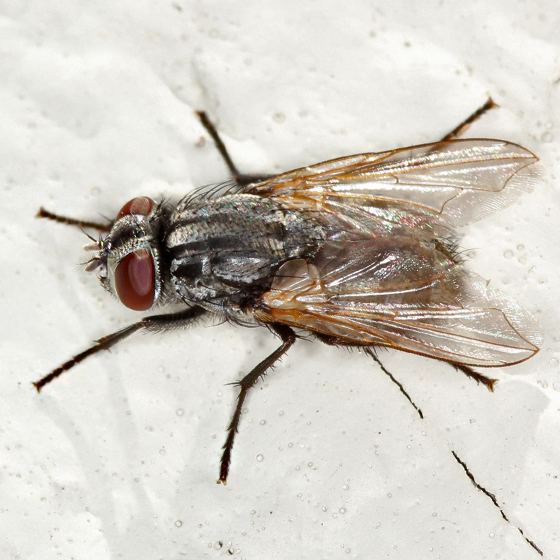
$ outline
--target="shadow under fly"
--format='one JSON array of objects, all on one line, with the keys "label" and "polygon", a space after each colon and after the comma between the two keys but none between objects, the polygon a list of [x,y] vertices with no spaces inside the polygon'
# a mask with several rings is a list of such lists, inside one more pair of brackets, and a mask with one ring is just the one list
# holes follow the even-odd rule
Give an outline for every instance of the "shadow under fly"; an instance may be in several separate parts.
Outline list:
[{"label": "shadow under fly", "polygon": [[[125,204],[109,224],[70,219],[41,209],[37,215],[67,224],[96,229],[105,234],[88,247],[95,252],[85,269],[97,272],[101,284],[127,307],[141,312],[165,304],[183,304],[179,312],[151,315],[99,340],[34,383],[37,391],[90,355],[109,348],[140,329],[159,332],[188,325],[208,314],[215,314],[240,325],[263,325],[282,340],[280,346],[236,383],[239,391],[220,461],[219,482],[226,483],[234,443],[246,394],[305,332],[327,344],[363,348],[377,360],[375,349],[383,346],[447,362],[492,391],[495,380],[471,368],[503,367],[526,361],[538,351],[537,342],[521,309],[498,300],[478,277],[468,272],[457,248],[457,228],[509,203],[530,184],[531,172],[525,169],[539,159],[526,148],[504,140],[456,138],[475,120],[495,105],[491,99],[438,142],[380,152],[346,156],[271,176],[251,176],[240,174],[213,124],[203,112],[196,113],[228,167],[232,181],[195,190],[176,202],[156,203],[148,197],[136,197]],[[411,402],[404,388],[391,376]]]}]

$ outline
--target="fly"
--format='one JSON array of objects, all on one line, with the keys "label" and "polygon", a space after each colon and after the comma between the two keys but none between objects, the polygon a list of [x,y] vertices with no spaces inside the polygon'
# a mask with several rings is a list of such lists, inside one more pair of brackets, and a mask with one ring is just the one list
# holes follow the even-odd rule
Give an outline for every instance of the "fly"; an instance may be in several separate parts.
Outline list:
[{"label": "fly", "polygon": [[539,159],[532,152],[512,142],[490,139],[457,139],[467,126],[494,105],[491,99],[439,142],[375,153],[364,153],[335,159],[273,176],[248,176],[239,174],[215,128],[204,113],[198,114],[233,176],[232,182],[196,190],[175,203],[157,203],[147,197],[136,197],[125,204],[110,225],[79,221],[41,210],[39,216],[74,225],[98,229],[107,234],[88,247],[96,252],[85,268],[96,272],[104,288],[133,310],[145,311],[167,304],[182,304],[182,309],[173,313],[152,315],[104,337],[33,384],[38,390],[89,356],[109,348],[140,329],[157,332],[187,326],[211,313],[235,323],[265,326],[282,340],[280,346],[236,383],[240,391],[229,426],[220,465],[219,482],[226,483],[242,407],[249,390],[289,350],[301,332],[310,333],[326,344],[361,348],[374,357],[377,347],[393,348],[447,362],[492,390],[495,380],[472,369],[476,367],[503,367],[523,362],[538,352],[538,340],[528,327],[524,313],[513,305],[498,303],[481,279],[467,271],[457,249],[455,229],[509,203],[528,186],[532,174],[525,169]]}]

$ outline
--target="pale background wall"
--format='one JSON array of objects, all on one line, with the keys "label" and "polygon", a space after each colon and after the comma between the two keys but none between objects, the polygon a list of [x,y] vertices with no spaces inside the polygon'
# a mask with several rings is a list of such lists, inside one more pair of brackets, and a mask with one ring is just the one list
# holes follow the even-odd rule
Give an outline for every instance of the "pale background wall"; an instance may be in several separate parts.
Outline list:
[{"label": "pale background wall", "polygon": [[[234,557],[248,559],[391,558],[522,559],[539,557],[514,527],[519,527],[551,558],[560,558],[560,380],[558,319],[559,104],[560,89],[559,10],[557,1],[389,2],[372,1],[198,2],[0,0],[0,160],[2,272],[0,276],[0,548],[2,558],[29,560],[131,558],[162,559]],[[223,166],[192,112],[205,108],[216,121],[240,167],[247,172],[273,172],[335,156],[430,141],[442,136],[491,94],[501,106],[473,127],[469,135],[508,138],[535,150],[542,158],[543,177],[534,193],[465,232],[463,247],[479,249],[471,266],[536,316],[544,337],[542,352],[527,364],[496,372],[502,380],[493,396],[445,365],[416,357],[386,352],[383,359],[426,413],[422,421],[380,369],[364,356],[301,342],[250,398],[235,452],[229,486],[215,485],[219,453],[235,393],[226,383],[239,377],[278,344],[268,333],[221,325],[160,336],[141,336],[87,362],[37,396],[29,383],[98,337],[134,319],[81,270],[83,237],[79,231],[33,219],[39,205],[75,216],[113,215],[124,201],[135,195],[183,194],[196,185],[226,178]],[[450,453],[455,449],[483,485],[493,492],[512,524],[507,524],[488,498],[474,488]]]}]

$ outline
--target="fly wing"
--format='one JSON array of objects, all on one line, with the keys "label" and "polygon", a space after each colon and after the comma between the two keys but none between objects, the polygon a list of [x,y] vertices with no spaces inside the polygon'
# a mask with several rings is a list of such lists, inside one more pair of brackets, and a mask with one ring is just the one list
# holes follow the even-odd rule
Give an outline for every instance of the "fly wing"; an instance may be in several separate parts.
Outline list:
[{"label": "fly wing", "polygon": [[413,239],[399,238],[381,245],[368,240],[328,242],[311,262],[300,260],[289,261],[280,268],[270,290],[264,294],[256,315],[262,322],[279,322],[337,339],[342,345],[381,345],[434,358],[472,366],[493,367],[511,365],[528,359],[538,351],[537,338],[529,327],[530,320],[515,306],[501,302],[487,290],[483,281],[468,273],[444,253],[421,246]]},{"label": "fly wing", "polygon": [[404,207],[433,221],[437,220],[450,225],[460,225],[479,219],[486,214],[510,203],[519,193],[530,188],[534,174],[523,170],[539,159],[534,154],[519,145],[505,141],[489,139],[466,139],[439,142],[377,153],[368,153],[343,157],[294,170],[248,186],[246,192],[278,199],[286,206],[313,209],[340,216],[352,214],[361,230],[365,228],[368,214],[377,220],[377,213],[386,209],[391,220],[395,209]]}]

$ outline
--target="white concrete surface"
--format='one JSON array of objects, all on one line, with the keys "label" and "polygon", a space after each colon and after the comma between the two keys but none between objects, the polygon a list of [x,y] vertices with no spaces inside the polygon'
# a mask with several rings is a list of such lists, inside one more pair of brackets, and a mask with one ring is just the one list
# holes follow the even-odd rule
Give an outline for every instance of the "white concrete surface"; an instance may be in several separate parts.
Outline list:
[{"label": "white concrete surface", "polygon": [[[288,1],[284,2],[144,1],[0,0],[0,171],[2,272],[0,278],[0,558],[29,560],[233,558],[254,559],[538,559],[517,526],[550,558],[560,558],[560,382],[559,285],[560,57],[557,3],[552,0],[472,2]],[[267,332],[221,325],[156,336],[137,336],[109,353],[90,359],[36,396],[30,383],[98,337],[136,318],[112,300],[80,266],[85,239],[79,231],[33,218],[38,206],[83,218],[112,215],[133,195],[183,194],[197,185],[225,179],[226,171],[192,112],[202,108],[212,114],[240,167],[247,172],[274,172],[336,156],[437,140],[490,95],[502,106],[471,127],[470,136],[502,137],[526,145],[542,157],[542,179],[533,193],[465,231],[462,247],[478,249],[470,267],[535,315],[544,338],[541,353],[524,365],[495,372],[502,380],[493,395],[441,363],[389,352],[382,357],[426,414],[422,421],[386,376],[367,357],[302,341],[248,400],[227,488],[215,484],[219,455],[235,392],[226,383],[239,377],[278,344]],[[493,492],[511,524],[469,480],[450,452],[459,453],[481,485]]]}]

